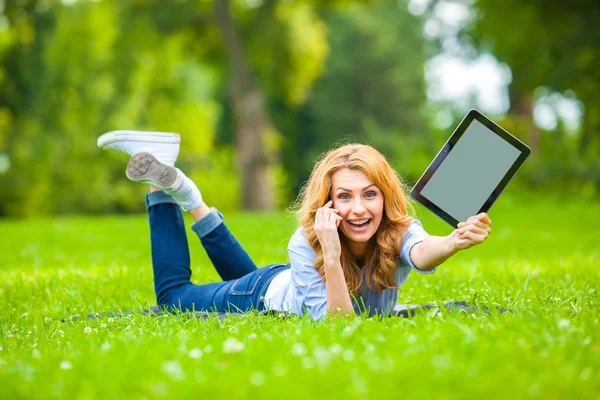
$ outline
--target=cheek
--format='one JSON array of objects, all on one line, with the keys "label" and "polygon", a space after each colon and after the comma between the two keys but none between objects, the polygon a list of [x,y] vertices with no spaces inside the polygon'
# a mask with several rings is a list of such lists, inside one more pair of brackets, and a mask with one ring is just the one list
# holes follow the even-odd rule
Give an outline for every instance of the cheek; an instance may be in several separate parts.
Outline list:
[{"label": "cheek", "polygon": [[373,210],[373,214],[375,215],[377,220],[381,221],[383,214],[384,209],[384,205],[383,201],[381,201],[376,204]]},{"label": "cheek", "polygon": [[338,215],[339,215],[344,218],[348,213],[350,209],[347,205],[339,201],[334,200],[333,207],[334,209],[338,210]]}]

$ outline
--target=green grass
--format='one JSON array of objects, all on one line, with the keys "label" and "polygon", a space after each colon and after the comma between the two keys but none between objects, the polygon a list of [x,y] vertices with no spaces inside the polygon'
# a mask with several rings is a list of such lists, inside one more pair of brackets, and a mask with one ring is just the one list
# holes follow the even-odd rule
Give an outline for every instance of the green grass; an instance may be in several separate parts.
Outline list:
[{"label": "green grass", "polygon": [[[138,314],[125,318],[61,322],[62,318],[78,314],[134,309],[155,304],[146,216],[80,217],[22,221],[0,220],[0,399],[34,398],[203,398],[209,394],[225,398],[322,398],[373,398],[406,397],[460,399],[465,398],[598,398],[600,394],[600,247],[600,205],[574,200],[545,199],[537,194],[515,198],[505,194],[491,211],[493,233],[483,245],[456,255],[429,277],[413,273],[398,297],[401,303],[464,301],[477,305],[511,308],[514,314],[488,314],[426,313],[409,320],[397,318],[378,320],[342,318],[316,323],[306,318],[261,317],[252,314],[224,319],[194,320],[181,315],[155,318]],[[259,265],[287,261],[286,245],[295,223],[283,214],[226,214],[226,222]],[[189,231],[195,282],[202,283],[219,279],[194,235]],[[446,235],[451,229],[426,210],[419,209],[419,216],[430,234]]]}]

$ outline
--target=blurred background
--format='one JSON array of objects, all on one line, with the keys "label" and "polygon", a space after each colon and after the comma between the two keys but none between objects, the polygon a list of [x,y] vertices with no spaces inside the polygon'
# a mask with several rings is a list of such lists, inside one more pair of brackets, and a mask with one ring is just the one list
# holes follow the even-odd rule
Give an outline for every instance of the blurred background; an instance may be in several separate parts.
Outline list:
[{"label": "blurred background", "polygon": [[126,154],[97,149],[96,138],[104,132],[120,129],[171,131],[183,136],[178,166],[197,182],[207,202],[224,210],[278,210],[293,201],[319,155],[340,141],[368,143],[380,150],[411,185],[417,180],[469,108],[477,108],[533,148],[532,155],[507,189],[513,192],[534,191],[555,196],[575,196],[595,202],[600,197],[600,4],[595,0],[400,0],[396,1],[206,0],[0,0],[0,217],[142,212],[144,188],[125,179]]}]

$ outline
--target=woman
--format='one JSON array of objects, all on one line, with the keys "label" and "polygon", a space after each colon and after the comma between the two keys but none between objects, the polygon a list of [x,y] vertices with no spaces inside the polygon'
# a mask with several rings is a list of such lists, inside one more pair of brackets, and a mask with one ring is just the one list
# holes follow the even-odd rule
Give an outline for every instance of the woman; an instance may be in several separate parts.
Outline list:
[{"label": "woman", "polygon": [[[345,315],[353,313],[384,314],[392,310],[396,302],[399,288],[407,279],[411,269],[421,273],[433,273],[436,267],[457,252],[483,242],[491,231],[491,219],[484,213],[471,217],[446,237],[428,236],[419,221],[408,216],[406,188],[382,155],[370,146],[357,144],[346,145],[330,151],[317,163],[300,197],[301,205],[298,215],[301,226],[292,237],[288,246],[290,264],[274,264],[258,269],[224,224],[223,217],[217,210],[206,206],[196,185],[174,166],[179,150],[179,135],[158,132],[116,131],[100,136],[98,147],[118,149],[132,155],[126,173],[129,179],[152,185],[146,201],[149,214],[155,289],[159,306],[187,310],[224,311],[275,310],[288,311],[301,315],[307,311],[314,320],[336,312]],[[200,285],[192,284],[189,251],[180,207],[190,212],[195,222],[192,226],[223,282]]]}]

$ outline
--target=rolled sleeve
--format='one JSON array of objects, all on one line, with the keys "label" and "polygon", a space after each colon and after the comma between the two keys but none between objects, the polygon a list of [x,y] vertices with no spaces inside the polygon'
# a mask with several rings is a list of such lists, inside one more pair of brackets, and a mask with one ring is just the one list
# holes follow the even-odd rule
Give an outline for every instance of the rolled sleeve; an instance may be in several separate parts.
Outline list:
[{"label": "rolled sleeve", "polygon": [[325,285],[322,281],[321,276],[314,268],[313,263],[316,255],[304,237],[300,230],[293,235],[288,247],[288,251],[291,267],[291,278],[293,293],[293,311],[301,316],[306,311],[315,320],[319,320],[327,315],[327,294]]},{"label": "rolled sleeve", "polygon": [[424,229],[420,221],[414,218],[411,222],[407,231],[403,238],[401,246],[400,257],[402,263],[410,266],[414,270],[422,274],[430,274],[434,273],[437,267],[429,270],[421,270],[417,268],[410,256],[410,253],[413,247],[424,240],[429,234]]}]

